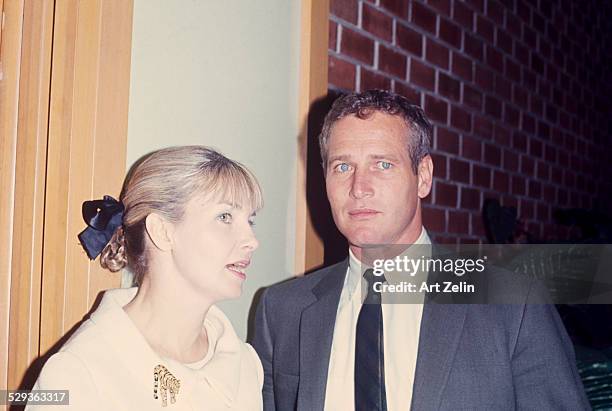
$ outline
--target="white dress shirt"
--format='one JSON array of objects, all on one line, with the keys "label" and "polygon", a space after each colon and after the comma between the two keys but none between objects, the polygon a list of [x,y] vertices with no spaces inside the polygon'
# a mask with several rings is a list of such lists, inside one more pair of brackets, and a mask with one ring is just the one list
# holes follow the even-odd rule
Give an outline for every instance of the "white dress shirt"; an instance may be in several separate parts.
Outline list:
[{"label": "white dress shirt", "polygon": [[[383,315],[384,354],[384,366],[387,409],[391,411],[410,409],[418,349],[421,319],[423,308],[423,304],[385,304],[383,295],[382,311]],[[359,313],[362,305],[360,281],[362,277],[361,263],[350,251],[349,266],[338,305],[331,350],[325,399],[325,410],[355,410],[354,395],[354,375],[356,328]],[[424,228],[415,244],[432,244]]]}]

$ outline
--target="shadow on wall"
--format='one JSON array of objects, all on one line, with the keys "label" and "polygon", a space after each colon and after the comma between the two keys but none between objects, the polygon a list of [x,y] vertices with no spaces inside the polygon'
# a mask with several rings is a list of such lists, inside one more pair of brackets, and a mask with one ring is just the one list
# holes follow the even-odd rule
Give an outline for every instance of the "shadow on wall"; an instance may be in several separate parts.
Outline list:
[{"label": "shadow on wall", "polygon": [[329,90],[327,95],[315,101],[310,108],[308,118],[308,129],[307,144],[298,144],[302,148],[307,146],[306,183],[306,192],[307,204],[315,231],[324,244],[324,259],[322,267],[331,265],[344,259],[347,255],[348,245],[346,240],[337,229],[332,216],[326,193],[324,173],[320,151],[318,137],[321,131],[325,116],[329,111],[332,104],[342,93],[334,90]]}]

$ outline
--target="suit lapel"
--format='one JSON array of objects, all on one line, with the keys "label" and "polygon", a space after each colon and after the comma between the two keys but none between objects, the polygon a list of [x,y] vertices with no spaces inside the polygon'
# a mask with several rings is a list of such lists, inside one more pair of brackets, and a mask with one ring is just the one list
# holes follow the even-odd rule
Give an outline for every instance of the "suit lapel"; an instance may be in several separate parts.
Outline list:
[{"label": "suit lapel", "polygon": [[424,305],[421,326],[411,410],[435,410],[439,409],[442,393],[445,387],[457,349],[466,316],[467,306],[463,304],[445,304],[429,303]]},{"label": "suit lapel", "polygon": [[330,270],[312,290],[316,298],[315,302],[302,311],[300,327],[300,379],[297,404],[297,410],[323,409],[324,405],[329,362],[335,322],[339,300],[348,265],[348,259]]}]

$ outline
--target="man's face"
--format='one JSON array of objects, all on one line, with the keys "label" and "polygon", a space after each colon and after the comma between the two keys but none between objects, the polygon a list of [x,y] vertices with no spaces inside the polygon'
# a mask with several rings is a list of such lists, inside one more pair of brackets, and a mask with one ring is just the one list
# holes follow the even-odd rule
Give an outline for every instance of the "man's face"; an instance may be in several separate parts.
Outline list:
[{"label": "man's face", "polygon": [[351,244],[351,248],[359,257],[361,248],[370,244],[411,244],[419,237],[422,228],[420,206],[420,200],[428,195],[431,188],[433,166],[428,155],[420,162],[418,176],[413,173],[407,145],[408,128],[401,117],[377,112],[364,120],[352,115],[344,118],[335,123],[332,129],[328,145],[328,160],[326,170],[326,188],[334,219],[338,228]]}]

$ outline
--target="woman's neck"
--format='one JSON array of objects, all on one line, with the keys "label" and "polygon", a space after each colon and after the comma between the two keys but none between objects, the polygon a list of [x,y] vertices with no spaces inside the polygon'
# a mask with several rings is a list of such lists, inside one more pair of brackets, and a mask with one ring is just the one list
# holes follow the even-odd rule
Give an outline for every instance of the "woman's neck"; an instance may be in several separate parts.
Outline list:
[{"label": "woman's neck", "polygon": [[150,281],[146,276],[134,299],[124,307],[124,310],[156,353],[162,356],[184,363],[192,363],[201,360],[206,354],[208,350],[208,339],[204,325],[204,320],[212,303],[202,302],[188,292],[180,292],[175,284],[162,284]]}]

